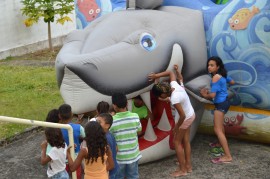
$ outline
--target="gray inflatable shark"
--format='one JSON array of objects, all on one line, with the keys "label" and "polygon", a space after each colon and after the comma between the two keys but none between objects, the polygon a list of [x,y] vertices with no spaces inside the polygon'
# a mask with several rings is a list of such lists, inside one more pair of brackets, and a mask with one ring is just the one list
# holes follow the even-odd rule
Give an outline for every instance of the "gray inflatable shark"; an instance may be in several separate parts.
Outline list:
[{"label": "gray inflatable shark", "polygon": [[[79,114],[95,110],[98,102],[103,100],[111,103],[111,95],[116,92],[122,92],[126,94],[129,99],[140,94],[150,110],[151,108],[149,93],[153,84],[149,82],[147,77],[150,72],[159,72],[172,69],[174,64],[178,64],[182,69],[186,89],[191,94],[190,97],[193,106],[196,112],[197,119],[194,123],[191,130],[191,140],[194,136],[204,109],[202,104],[203,99],[199,97],[199,89],[209,83],[209,77],[205,73],[207,58],[206,42],[202,15],[200,11],[193,10],[179,7],[160,7],[153,10],[128,10],[115,12],[101,17],[82,30],[77,30],[69,34],[64,44],[57,57],[56,64],[57,79],[61,94],[65,102],[71,105],[74,113]],[[164,157],[175,152],[163,144],[164,148],[160,147],[158,149],[166,153],[158,157],[144,154],[141,163],[146,162]],[[148,141],[155,140],[155,134],[150,134],[146,132]]]}]

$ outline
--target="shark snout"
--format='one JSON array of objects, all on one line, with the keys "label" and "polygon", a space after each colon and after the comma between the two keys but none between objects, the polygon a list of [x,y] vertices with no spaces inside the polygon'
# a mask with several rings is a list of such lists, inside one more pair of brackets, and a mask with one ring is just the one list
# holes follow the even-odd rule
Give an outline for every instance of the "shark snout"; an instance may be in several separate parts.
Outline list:
[{"label": "shark snout", "polygon": [[[103,55],[99,56],[89,55],[89,58],[85,58],[79,61],[73,62],[65,65],[66,67],[74,73],[92,88],[101,93],[110,96],[114,93],[121,92],[127,94],[133,93],[137,91],[145,88],[151,85],[151,82],[149,82],[147,77],[150,72],[159,72],[169,69],[167,68],[173,69],[173,65],[178,64],[181,68],[183,63],[182,59],[182,51],[180,46],[177,44],[173,46],[170,59],[157,58],[151,55],[150,53],[143,51],[140,53],[145,53],[143,58],[138,58],[132,53],[139,53],[131,49],[123,62],[123,55],[120,59],[120,56],[124,54],[115,52],[110,54],[104,50]],[[125,48],[126,51],[133,48]],[[128,44],[129,47],[133,45]],[[123,71],[126,75],[123,75]]]}]

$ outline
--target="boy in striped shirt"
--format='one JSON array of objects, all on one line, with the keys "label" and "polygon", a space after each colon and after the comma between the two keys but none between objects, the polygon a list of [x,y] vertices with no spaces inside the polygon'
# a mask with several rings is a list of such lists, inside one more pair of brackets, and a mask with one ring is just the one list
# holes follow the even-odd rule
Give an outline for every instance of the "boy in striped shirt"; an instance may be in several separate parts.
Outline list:
[{"label": "boy in striped shirt", "polygon": [[127,110],[127,97],[123,94],[114,94],[112,97],[112,101],[113,107],[116,113],[113,117],[113,123],[110,129],[110,131],[113,135],[115,137],[118,148],[118,150],[116,158],[119,165],[119,169],[116,175],[116,179],[124,179],[124,177],[131,179],[139,179],[138,166],[138,162],[141,156],[139,149],[138,136],[142,129],[139,117],[136,113],[133,113]]}]

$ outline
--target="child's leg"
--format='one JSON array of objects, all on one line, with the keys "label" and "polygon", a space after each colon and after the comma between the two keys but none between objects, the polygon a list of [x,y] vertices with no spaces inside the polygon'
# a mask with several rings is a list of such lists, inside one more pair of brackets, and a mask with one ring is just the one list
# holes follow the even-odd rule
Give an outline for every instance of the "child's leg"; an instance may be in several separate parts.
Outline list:
[{"label": "child's leg", "polygon": [[214,113],[214,130],[224,151],[224,156],[222,157],[222,161],[231,161],[232,159],[228,145],[224,130],[224,124],[223,126],[224,120],[224,113],[218,110],[215,110]]},{"label": "child's leg", "polygon": [[184,139],[183,140],[184,146],[185,160],[185,164],[187,171],[188,172],[190,172],[188,173],[192,172],[191,157],[191,153],[190,138],[190,127],[188,127],[184,135]]},{"label": "child's leg", "polygon": [[119,179],[124,179],[125,178],[126,164],[119,164],[119,168],[116,174],[116,178]]},{"label": "child's leg", "polygon": [[134,162],[130,164],[127,164],[126,166],[126,170],[125,175],[126,173],[125,177],[128,179],[137,179],[139,178],[138,165],[138,161]]},{"label": "child's leg", "polygon": [[179,162],[180,170],[177,170],[171,174],[171,176],[176,177],[180,176],[184,176],[187,175],[187,172],[185,164],[185,158],[184,149],[182,145],[183,140],[186,129],[179,129],[176,133],[174,137],[174,141],[175,149],[178,161]]}]

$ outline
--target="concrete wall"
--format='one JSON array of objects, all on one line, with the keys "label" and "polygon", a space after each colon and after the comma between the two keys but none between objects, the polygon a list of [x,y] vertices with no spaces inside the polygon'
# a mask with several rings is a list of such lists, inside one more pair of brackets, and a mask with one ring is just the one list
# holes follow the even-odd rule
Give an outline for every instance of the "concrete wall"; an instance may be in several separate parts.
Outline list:
[{"label": "concrete wall", "polygon": [[[36,24],[30,27],[26,27],[24,24],[24,20],[26,19],[26,16],[23,16],[21,10],[20,10],[23,6],[19,0],[0,0],[0,10],[1,14],[0,19],[0,59],[3,59],[9,56],[13,56],[20,55],[31,52],[46,48],[48,48],[48,43],[47,24],[43,22],[43,18]],[[61,45],[65,36],[76,28],[75,13],[69,15],[74,22],[69,22],[64,25],[53,23],[51,26],[53,42],[54,45]]]}]

